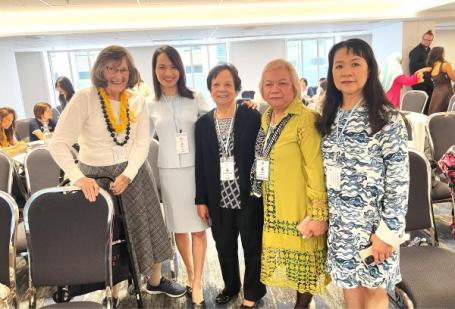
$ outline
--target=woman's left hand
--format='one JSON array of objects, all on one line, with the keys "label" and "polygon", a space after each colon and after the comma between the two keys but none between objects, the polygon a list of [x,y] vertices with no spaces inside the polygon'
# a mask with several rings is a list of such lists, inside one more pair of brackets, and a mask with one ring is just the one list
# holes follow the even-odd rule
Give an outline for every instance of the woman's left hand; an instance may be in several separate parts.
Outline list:
[{"label": "woman's left hand", "polygon": [[378,237],[374,234],[372,234],[371,237],[372,247],[371,245],[372,253],[373,257],[376,264],[382,263],[386,259],[390,257],[394,250],[393,247],[388,244],[384,242]]},{"label": "woman's left hand", "polygon": [[258,109],[258,105],[256,103],[249,99],[245,99],[243,103],[242,104],[247,106],[250,109],[256,109],[256,110]]},{"label": "woman's left hand", "polygon": [[126,176],[122,174],[118,176],[112,184],[111,182],[110,189],[114,195],[117,195],[122,194],[129,184],[130,184],[131,180]]},{"label": "woman's left hand", "polygon": [[316,237],[319,236],[323,235],[327,232],[328,228],[328,224],[327,221],[309,220],[307,224],[306,224],[302,233],[302,235],[306,237],[308,239],[314,236]]}]

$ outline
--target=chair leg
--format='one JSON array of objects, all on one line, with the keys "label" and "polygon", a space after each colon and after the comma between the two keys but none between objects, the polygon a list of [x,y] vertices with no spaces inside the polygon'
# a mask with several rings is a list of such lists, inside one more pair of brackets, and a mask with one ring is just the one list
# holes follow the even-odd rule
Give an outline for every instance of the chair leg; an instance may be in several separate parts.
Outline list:
[{"label": "chair leg", "polygon": [[397,306],[402,309],[414,309],[414,305],[412,301],[409,297],[406,292],[403,291],[403,290],[396,286],[395,289],[395,298],[392,298]]}]

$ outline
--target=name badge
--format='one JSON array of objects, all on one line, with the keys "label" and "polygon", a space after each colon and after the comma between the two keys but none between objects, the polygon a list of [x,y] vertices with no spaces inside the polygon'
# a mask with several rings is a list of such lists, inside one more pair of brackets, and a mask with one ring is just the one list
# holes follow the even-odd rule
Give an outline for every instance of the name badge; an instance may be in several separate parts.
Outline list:
[{"label": "name badge", "polygon": [[269,160],[259,159],[257,159],[256,164],[256,177],[258,180],[267,181],[269,180]]},{"label": "name badge", "polygon": [[127,161],[127,148],[125,145],[124,147],[116,145],[116,146],[113,147],[113,155],[114,163],[116,164],[121,163]]},{"label": "name badge", "polygon": [[234,158],[232,157],[229,157],[225,158],[221,158],[220,161],[220,180],[223,181],[228,181],[235,180],[234,163]]},{"label": "name badge", "polygon": [[189,144],[187,134],[186,132],[179,132],[181,133],[177,133],[176,140],[176,146],[177,154],[184,154],[189,153]]},{"label": "name badge", "polygon": [[326,176],[327,188],[339,191],[341,190],[341,167],[337,166],[328,166],[326,172]]}]

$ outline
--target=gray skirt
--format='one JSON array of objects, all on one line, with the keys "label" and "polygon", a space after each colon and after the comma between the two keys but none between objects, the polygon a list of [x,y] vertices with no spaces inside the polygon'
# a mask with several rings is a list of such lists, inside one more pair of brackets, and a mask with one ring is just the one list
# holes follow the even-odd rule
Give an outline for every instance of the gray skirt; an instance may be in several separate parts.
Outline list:
[{"label": "gray skirt", "polygon": [[[170,239],[170,235],[165,225],[163,218],[155,184],[152,175],[151,169],[147,160],[139,170],[136,176],[126,189],[121,196],[125,213],[126,222],[129,235],[129,240],[132,245],[136,263],[136,268],[142,275],[149,276],[152,272],[153,264],[172,258],[173,252]],[[115,165],[107,166],[90,166],[79,162],[79,167],[83,174],[87,176],[107,176],[114,179],[122,173],[127,166],[126,162]],[[99,185],[109,192],[109,181],[99,181]]]}]

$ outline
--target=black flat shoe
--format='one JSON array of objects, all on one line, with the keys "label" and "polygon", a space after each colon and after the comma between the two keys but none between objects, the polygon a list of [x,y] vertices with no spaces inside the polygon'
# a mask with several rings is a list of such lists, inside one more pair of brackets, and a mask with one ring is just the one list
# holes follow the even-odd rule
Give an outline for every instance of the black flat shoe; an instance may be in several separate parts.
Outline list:
[{"label": "black flat shoe", "polygon": [[238,295],[236,294],[231,296],[224,293],[224,291],[222,291],[216,296],[215,301],[216,303],[220,305],[225,304],[229,302]]},{"label": "black flat shoe", "polygon": [[192,297],[192,290],[193,292],[192,287],[188,286],[187,286],[186,287],[186,295],[190,297]]}]

